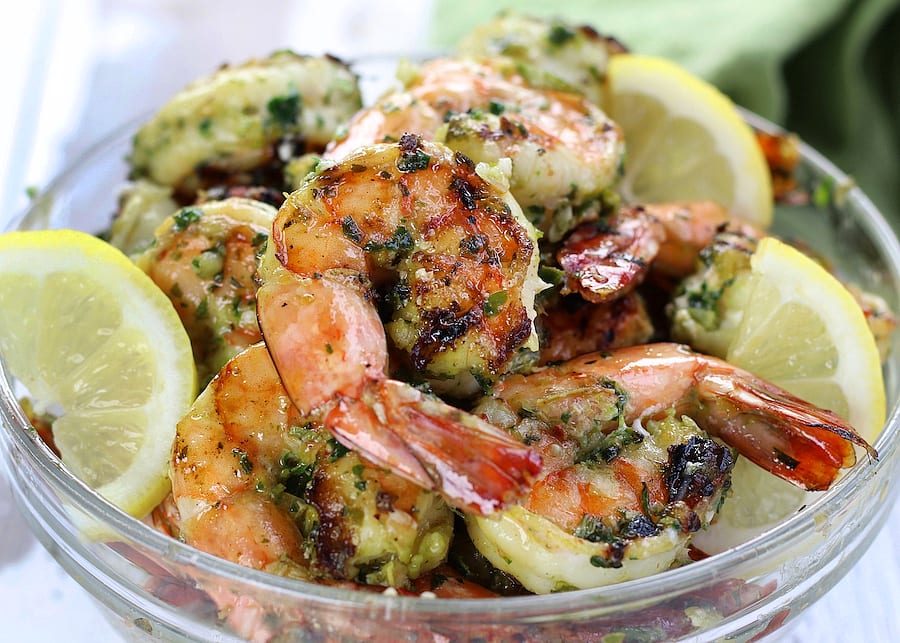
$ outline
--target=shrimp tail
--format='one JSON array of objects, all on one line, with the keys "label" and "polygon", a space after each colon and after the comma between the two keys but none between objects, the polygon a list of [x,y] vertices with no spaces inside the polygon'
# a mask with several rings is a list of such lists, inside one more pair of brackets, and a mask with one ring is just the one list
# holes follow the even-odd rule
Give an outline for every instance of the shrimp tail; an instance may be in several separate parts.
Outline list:
[{"label": "shrimp tail", "polygon": [[534,451],[500,430],[477,417],[459,410],[408,385],[394,380],[383,379],[368,382],[360,398],[342,397],[326,416],[325,424],[334,436],[346,447],[355,449],[367,458],[425,488],[440,492],[453,506],[482,515],[501,509],[522,497],[531,487],[533,479],[541,470],[541,459]]},{"label": "shrimp tail", "polygon": [[781,477],[811,491],[825,490],[833,483],[842,468],[852,466],[856,461],[855,445],[861,447],[874,459],[878,453],[850,425],[834,412],[816,407],[746,372],[717,373],[715,365],[710,364],[700,388],[705,428],[760,466]]}]

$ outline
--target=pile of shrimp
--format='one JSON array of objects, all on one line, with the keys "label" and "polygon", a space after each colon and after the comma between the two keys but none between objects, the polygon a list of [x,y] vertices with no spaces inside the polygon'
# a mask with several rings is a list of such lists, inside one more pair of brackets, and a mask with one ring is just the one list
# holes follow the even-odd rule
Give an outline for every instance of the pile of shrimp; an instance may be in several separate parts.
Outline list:
[{"label": "pile of shrimp", "polygon": [[[110,241],[129,253],[171,299],[190,335],[204,389],[177,429],[171,464],[172,494],[153,514],[154,525],[195,547],[243,565],[311,582],[451,597],[545,593],[607,585],[652,574],[690,562],[693,535],[711,524],[727,497],[735,458],[741,456],[808,490],[824,490],[869,447],[844,420],[689,344],[693,336],[676,323],[688,305],[676,298],[684,279],[719,279],[712,257],[749,256],[764,231],[733,218],[715,202],[626,204],[615,194],[628,141],[604,112],[605,64],[625,48],[591,29],[505,14],[472,33],[456,55],[405,68],[403,84],[364,108],[353,69],[337,59],[284,53],[218,71],[175,96],[137,134],[130,159],[133,179],[110,230]],[[880,338],[894,329],[891,313],[871,298],[862,300]]]}]

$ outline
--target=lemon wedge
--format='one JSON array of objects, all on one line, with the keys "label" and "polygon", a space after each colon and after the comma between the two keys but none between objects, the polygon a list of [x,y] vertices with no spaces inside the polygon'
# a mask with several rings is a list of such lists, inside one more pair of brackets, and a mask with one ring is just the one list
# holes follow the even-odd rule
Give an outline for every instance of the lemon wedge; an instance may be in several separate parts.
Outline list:
[{"label": "lemon wedge", "polygon": [[623,54],[610,57],[608,69],[610,91],[605,110],[623,129],[626,147],[624,174],[617,190],[628,202],[639,203],[691,200],[714,200],[725,206],[736,216],[764,228],[770,224],[773,211],[771,178],[761,149],[750,127],[741,117],[733,103],[715,87],[668,60],[644,55]]},{"label": "lemon wedge", "polygon": [[0,235],[0,349],[12,374],[28,389],[35,410],[58,416],[53,423],[54,440],[68,469],[121,509],[139,518],[145,515],[163,499],[170,489],[168,468],[176,424],[194,400],[196,380],[190,342],[170,301],[140,269],[118,250],[89,234],[70,230],[14,232]]},{"label": "lemon wedge", "polygon": [[[883,428],[886,415],[886,399],[879,352],[861,308],[845,286],[820,265],[793,247],[773,237],[767,237],[760,242],[750,260],[751,271],[743,286],[745,296],[730,300],[742,302],[744,308],[739,311],[740,319],[724,357],[730,362],[753,373],[818,406],[830,409],[844,418],[870,443],[874,442]],[[715,525],[697,539],[697,544],[708,553],[716,553],[765,531],[815,499],[815,493],[808,493],[774,476],[745,459],[739,459],[732,478],[732,496],[725,502]]]}]

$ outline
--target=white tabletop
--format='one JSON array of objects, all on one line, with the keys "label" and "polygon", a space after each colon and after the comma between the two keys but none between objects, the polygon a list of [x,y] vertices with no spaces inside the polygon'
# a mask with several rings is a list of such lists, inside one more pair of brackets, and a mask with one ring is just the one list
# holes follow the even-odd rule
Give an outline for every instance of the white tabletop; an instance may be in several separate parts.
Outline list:
[{"label": "white tabletop", "polygon": [[[0,123],[15,123],[15,128],[0,128],[0,218],[6,218],[25,203],[25,186],[42,184],[88,145],[115,126],[151,108],[193,78],[208,72],[223,61],[237,61],[285,47],[312,53],[330,52],[347,57],[370,52],[386,52],[383,33],[392,33],[391,43],[403,43],[402,51],[423,49],[429,3],[387,2],[256,0],[251,3],[234,0],[179,2],[175,0],[42,0],[31,3],[3,3],[0,7],[0,54],[6,100],[0,102]],[[60,567],[31,534],[13,504],[4,474],[0,474],[0,600],[6,618],[0,639],[18,642],[60,640],[74,643],[119,640],[94,602]],[[889,642],[900,638],[900,509],[895,506],[885,528],[862,559],[835,588],[811,607],[781,640],[789,641],[848,641]],[[205,31],[194,28],[200,19],[210,26]],[[404,20],[395,19],[401,6]]]}]

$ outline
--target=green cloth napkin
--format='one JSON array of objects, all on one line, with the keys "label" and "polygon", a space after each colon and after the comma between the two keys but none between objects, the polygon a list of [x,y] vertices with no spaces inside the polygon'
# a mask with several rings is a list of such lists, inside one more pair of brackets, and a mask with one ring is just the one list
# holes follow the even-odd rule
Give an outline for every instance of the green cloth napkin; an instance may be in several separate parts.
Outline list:
[{"label": "green cloth napkin", "polygon": [[793,131],[854,178],[896,228],[900,230],[900,10],[900,0],[572,0],[563,3],[529,0],[482,2],[475,0],[435,0],[431,39],[436,47],[449,49],[473,26],[507,7],[526,14],[563,17],[571,21],[588,23],[606,35],[613,35],[633,51],[669,57],[718,86],[737,103]]}]

